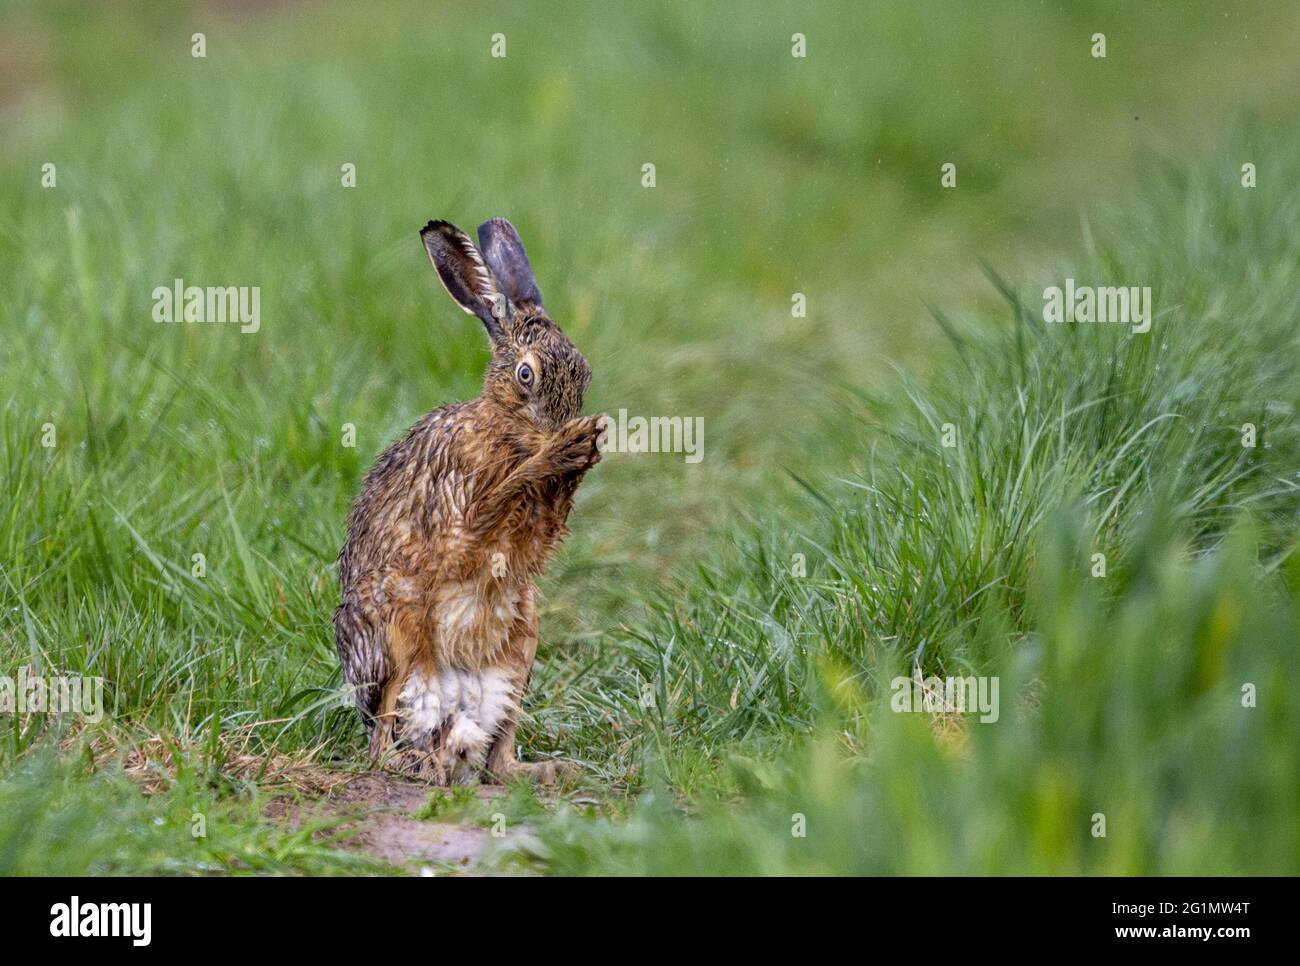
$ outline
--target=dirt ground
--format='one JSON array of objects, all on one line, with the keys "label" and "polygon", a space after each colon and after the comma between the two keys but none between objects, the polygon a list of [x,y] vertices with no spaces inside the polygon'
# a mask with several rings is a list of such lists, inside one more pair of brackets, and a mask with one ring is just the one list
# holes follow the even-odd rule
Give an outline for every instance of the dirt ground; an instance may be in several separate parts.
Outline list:
[{"label": "dirt ground", "polygon": [[[267,809],[267,817],[297,824],[311,819],[341,820],[339,845],[417,875],[462,871],[472,874],[493,837],[490,829],[476,825],[415,818],[417,813],[428,801],[432,790],[428,785],[383,772],[325,773],[315,785],[320,795],[304,801],[302,797],[276,799]],[[504,793],[501,787],[481,785],[474,788],[479,799],[492,799]],[[502,844],[524,833],[520,828],[506,832],[495,844]]]}]

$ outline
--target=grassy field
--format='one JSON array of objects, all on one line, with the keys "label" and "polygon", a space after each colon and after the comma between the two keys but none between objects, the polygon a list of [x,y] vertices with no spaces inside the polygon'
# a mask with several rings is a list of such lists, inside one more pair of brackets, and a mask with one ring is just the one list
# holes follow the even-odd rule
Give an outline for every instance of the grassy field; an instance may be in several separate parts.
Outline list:
[{"label": "grassy field", "polygon": [[[289,824],[268,806],[288,795],[309,804],[336,773],[364,769],[364,736],[340,684],[330,625],[344,517],[370,460],[428,409],[476,394],[487,352],[480,329],[440,291],[415,233],[432,216],[470,226],[502,214],[520,228],[551,310],[595,368],[588,410],[704,417],[705,456],[610,454],[582,486],[570,540],[543,580],[542,649],[521,737],[526,755],[575,758],[585,778],[543,802],[516,788],[500,808],[531,833],[484,857],[485,869],[559,872],[1294,873],[1300,870],[1300,694],[1289,679],[1300,655],[1300,428],[1299,94],[1293,4],[1260,3],[1227,15],[1214,3],[841,4],[495,5],[390,3],[85,5],[13,2],[0,11],[0,668],[104,677],[105,720],[0,714],[0,872],[390,872],[331,833],[338,815]],[[1152,329],[1043,323],[1042,290],[1065,281],[1152,287]],[[153,322],[152,291],[173,281],[261,287],[261,329]],[[949,713],[893,714],[890,680],[918,674],[997,676],[1003,705],[997,723]],[[489,822],[480,802],[456,796],[427,806],[443,821]],[[957,188],[940,187],[940,164],[957,163]],[[1107,34],[1107,58],[1089,56],[1093,33]],[[807,35],[807,58],[791,57],[793,33]]]}]

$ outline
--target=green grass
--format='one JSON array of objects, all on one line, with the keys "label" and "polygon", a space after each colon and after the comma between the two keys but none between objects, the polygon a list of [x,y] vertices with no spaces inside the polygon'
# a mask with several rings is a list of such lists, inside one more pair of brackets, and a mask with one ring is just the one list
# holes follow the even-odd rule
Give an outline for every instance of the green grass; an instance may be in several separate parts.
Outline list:
[{"label": "green grass", "polygon": [[[1288,589],[1257,575],[1257,536],[1246,533],[1190,566],[1185,546],[1155,537],[1134,544],[1132,586],[1112,600],[1101,582],[1079,577],[1078,555],[1088,536],[1065,517],[1048,540],[1032,593],[1034,633],[982,669],[1001,678],[1002,715],[997,723],[970,723],[965,732],[938,739],[929,716],[893,713],[886,695],[873,701],[850,673],[835,673],[819,691],[828,698],[815,735],[775,762],[735,754],[728,763],[724,797],[703,796],[686,822],[667,793],[648,794],[629,818],[614,821],[565,813],[544,829],[541,841],[519,849],[519,858],[561,874],[1184,874],[1295,874],[1300,845],[1295,818],[1300,806],[1300,772],[1293,749],[1300,708],[1288,675],[1300,638],[1300,569],[1292,563]],[[1243,707],[1242,684],[1258,688],[1259,705]],[[1105,836],[1093,836],[1100,815]]]},{"label": "green grass", "polygon": [[[661,772],[658,788],[626,822],[562,817],[527,856],[560,873],[1293,874],[1300,865],[1300,775],[1293,752],[1300,702],[1286,672],[1300,655],[1300,458],[1296,259],[1279,235],[1298,215],[1296,197],[1217,190],[1198,173],[1181,172],[1149,193],[1148,204],[1108,225],[1102,241],[1063,270],[1102,283],[1136,278],[1157,281],[1156,304],[1178,303],[1144,336],[1119,328],[1049,326],[1011,289],[1005,328],[958,334],[950,358],[927,382],[863,400],[874,444],[864,472],[816,494],[821,527],[796,534],[759,529],[746,541],[745,562],[704,569],[627,641],[622,663],[604,671],[630,717],[623,730],[643,737]],[[896,714],[889,681],[915,671],[926,676],[996,675],[1001,683],[1003,717],[995,723]],[[691,790],[697,815],[684,824],[668,792]],[[1282,150],[1268,162],[1291,184],[1297,167]],[[655,702],[638,712],[636,702],[638,681],[651,681]],[[728,767],[701,773],[697,747]],[[1152,236],[1197,240],[1179,248],[1152,246]],[[957,426],[956,447],[941,445],[943,422]],[[1245,423],[1259,428],[1255,447],[1242,446]],[[1091,835],[1096,814],[1107,817],[1106,838]],[[805,554],[807,577],[793,574],[793,554]],[[807,838],[790,834],[796,814],[806,821]],[[1106,554],[1105,577],[1095,574],[1096,553]],[[1259,703],[1242,703],[1248,685]]]},{"label": "green grass", "polygon": [[148,799],[141,794],[140,774],[131,779],[115,768],[96,769],[91,753],[58,755],[50,748],[41,748],[12,763],[0,785],[0,805],[5,819],[0,825],[0,875],[151,875],[385,873],[387,867],[346,848],[349,834],[338,817],[318,818],[306,808],[300,821],[269,821],[263,816],[273,794],[282,800],[303,800],[293,789],[260,789],[256,781],[238,779],[215,768],[202,756],[179,752],[179,767],[153,770],[145,782],[162,784]]},{"label": "green grass", "polygon": [[[953,355],[925,386],[907,380],[885,394],[860,398],[870,455],[861,473],[814,491],[822,524],[793,533],[763,530],[747,546],[745,563],[703,571],[680,599],[659,609],[649,632],[636,635],[636,669],[670,704],[658,716],[716,736],[741,737],[795,720],[812,722],[812,676],[825,657],[867,672],[965,673],[997,656],[986,627],[1003,625],[1011,636],[1026,633],[1026,593],[1042,520],[1061,506],[1081,504],[1087,543],[1075,570],[1088,576],[1094,552],[1107,555],[1107,583],[1122,595],[1131,578],[1131,544],[1152,513],[1199,550],[1213,545],[1237,515],[1250,512],[1261,525],[1268,561],[1294,550],[1300,458],[1295,411],[1299,399],[1295,252],[1286,246],[1241,249],[1248,222],[1275,219],[1278,229],[1300,216],[1296,201],[1218,191],[1199,181],[1158,188],[1161,206],[1113,226],[1114,242],[1062,269],[1105,285],[1132,278],[1153,280],[1155,304],[1171,307],[1146,335],[1130,335],[1126,326],[1049,326],[1035,316],[1041,306],[1010,291],[1004,328],[958,335]],[[1154,223],[1168,238],[1221,236],[1224,240],[1195,253],[1163,251],[1146,241]],[[1242,446],[1242,426],[1257,426],[1256,446]],[[943,446],[944,424],[952,426],[955,446]],[[803,556],[807,577],[795,576],[796,553]],[[674,643],[673,661],[664,660],[664,643]],[[1295,167],[1278,153],[1277,171]]]},{"label": "green grass", "polygon": [[[370,459],[429,408],[476,393],[487,351],[480,332],[441,293],[414,233],[427,219],[508,216],[521,228],[549,306],[595,367],[589,409],[705,417],[705,461],[613,454],[583,483],[572,536],[544,579],[543,648],[522,736],[527,753],[576,757],[603,816],[510,814],[541,829],[528,865],[550,871],[1296,871],[1295,697],[1281,675],[1296,662],[1297,308],[1294,9],[1267,3],[1226,17],[1215,4],[1015,3],[957,14],[941,4],[706,7],[688,4],[462,7],[395,2],[368,14],[339,3],[233,12],[202,4],[116,9],[18,2],[1,15],[0,148],[0,674],[23,666],[106,678],[107,720],[84,726],[37,717],[0,719],[0,871],[361,871],[332,841],[263,817],[272,789],[227,767],[234,752],[357,767],[364,737],[341,692],[329,624],[344,517]],[[927,674],[1002,674],[1006,712],[997,726],[887,713],[888,680],[917,666]],[[1146,337],[1103,327],[1044,327],[1039,292],[1065,278],[1152,286],[1158,318]],[[262,331],[152,323],[151,290],[173,280],[262,287]],[[184,762],[140,795],[120,764],[160,739]],[[1229,700],[1244,679],[1259,682],[1259,707],[1247,714]],[[1087,832],[1093,810],[1112,817],[1104,850]],[[206,841],[187,834],[194,810],[216,816]],[[959,163],[959,189],[939,188],[939,163]],[[1107,60],[1086,56],[1093,31],[1108,32]],[[1260,187],[1239,187],[1242,161],[1258,164]],[[808,34],[808,59],[788,56],[792,32]],[[806,840],[788,835],[793,811],[810,817]],[[207,33],[208,58],[188,56],[193,31]],[[507,33],[509,57],[487,55],[495,31]],[[44,847],[72,828],[86,848]],[[657,163],[657,188],[639,186],[643,162]],[[808,295],[808,317],[791,318],[792,293]],[[1095,552],[1107,554],[1105,581],[1088,576]],[[340,187],[342,163],[357,164],[357,188]],[[39,187],[45,162],[57,164],[58,188]],[[1239,445],[1245,422],[1259,426],[1258,447]]]}]

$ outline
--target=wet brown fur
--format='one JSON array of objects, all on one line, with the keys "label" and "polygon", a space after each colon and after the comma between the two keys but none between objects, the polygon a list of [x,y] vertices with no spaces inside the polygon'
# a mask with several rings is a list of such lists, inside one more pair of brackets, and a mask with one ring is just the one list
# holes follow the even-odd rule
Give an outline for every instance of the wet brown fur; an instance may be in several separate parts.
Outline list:
[{"label": "wet brown fur", "polygon": [[[339,558],[341,601],[334,618],[337,645],[346,681],[355,689],[357,707],[371,735],[371,756],[383,758],[402,737],[397,702],[404,681],[415,669],[500,669],[514,685],[514,712],[494,736],[486,771],[499,778],[529,771],[544,779],[553,775],[553,766],[529,766],[515,761],[515,719],[526,689],[538,641],[534,581],[568,530],[567,521],[582,475],[601,459],[596,442],[604,426],[603,417],[580,417],[583,395],[591,376],[588,364],[537,301],[511,302],[465,235],[446,223],[433,222],[421,233],[447,289],[462,306],[483,318],[493,347],[481,396],[472,401],[445,406],[428,414],[376,460],[349,515],[347,539]],[[410,749],[403,763],[436,781],[446,781],[445,764],[434,747]],[[521,384],[519,365],[526,362],[534,374],[531,388]],[[469,608],[475,616],[472,622],[457,621]]]}]

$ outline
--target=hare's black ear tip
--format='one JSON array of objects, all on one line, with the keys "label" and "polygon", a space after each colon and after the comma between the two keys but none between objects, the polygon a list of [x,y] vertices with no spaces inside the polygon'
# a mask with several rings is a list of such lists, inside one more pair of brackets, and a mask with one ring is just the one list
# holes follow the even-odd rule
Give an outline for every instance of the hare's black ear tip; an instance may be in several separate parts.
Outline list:
[{"label": "hare's black ear tip", "polygon": [[449,223],[443,220],[431,220],[420,230],[419,234],[422,239],[432,234],[437,234],[452,227]]}]

